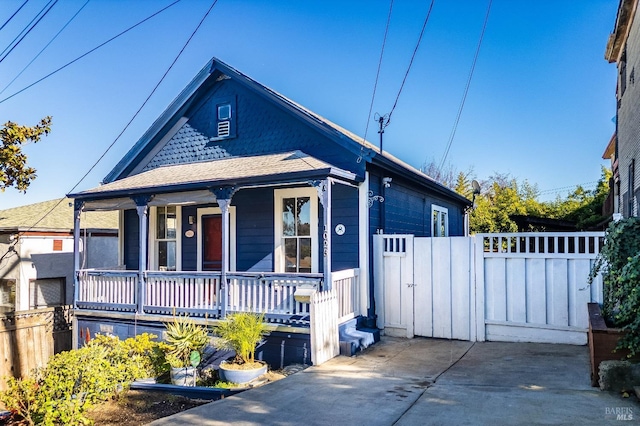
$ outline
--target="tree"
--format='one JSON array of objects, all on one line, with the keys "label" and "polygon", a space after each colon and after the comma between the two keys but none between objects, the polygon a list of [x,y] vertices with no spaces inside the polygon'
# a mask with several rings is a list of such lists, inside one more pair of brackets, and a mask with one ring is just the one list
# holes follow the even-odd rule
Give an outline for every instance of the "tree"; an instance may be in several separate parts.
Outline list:
[{"label": "tree", "polygon": [[25,126],[9,121],[0,130],[0,189],[3,193],[7,188],[14,187],[22,192],[26,191],[32,180],[36,178],[36,169],[27,166],[27,157],[22,151],[22,146],[31,143],[35,143],[40,141],[41,137],[49,134],[51,123],[51,117],[47,116],[33,127]]}]

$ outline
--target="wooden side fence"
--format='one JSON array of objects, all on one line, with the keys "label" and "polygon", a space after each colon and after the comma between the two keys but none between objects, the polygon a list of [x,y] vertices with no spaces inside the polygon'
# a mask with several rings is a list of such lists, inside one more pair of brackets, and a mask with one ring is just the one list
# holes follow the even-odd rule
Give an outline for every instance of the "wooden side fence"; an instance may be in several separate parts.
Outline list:
[{"label": "wooden side fence", "polygon": [[6,389],[5,377],[9,376],[20,377],[26,377],[33,369],[45,366],[49,358],[56,353],[71,349],[72,343],[71,318],[72,310],[70,306],[63,306],[4,314],[0,319],[0,390]]},{"label": "wooden side fence", "polygon": [[313,365],[319,365],[339,354],[338,313],[338,298],[335,289],[328,291],[316,292],[311,295],[310,303],[311,331],[310,329],[311,347],[311,360]]}]

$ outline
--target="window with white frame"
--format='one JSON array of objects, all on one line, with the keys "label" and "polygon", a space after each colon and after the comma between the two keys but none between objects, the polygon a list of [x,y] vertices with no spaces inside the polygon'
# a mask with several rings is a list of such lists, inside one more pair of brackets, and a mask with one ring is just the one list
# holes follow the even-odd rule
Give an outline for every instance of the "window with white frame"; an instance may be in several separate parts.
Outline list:
[{"label": "window with white frame", "polygon": [[275,190],[275,251],[276,257],[275,264],[276,272],[308,273],[317,272],[318,222],[318,205],[317,193],[314,188],[298,188],[292,189]]},{"label": "window with white frame", "polygon": [[54,306],[59,306],[64,304],[66,291],[64,278],[52,278],[48,279],[40,279],[30,280],[29,285],[29,309],[35,309]]},{"label": "window with white frame", "polygon": [[445,237],[449,235],[448,209],[437,205],[432,205],[432,237]]},{"label": "window with white frame", "polygon": [[157,206],[156,212],[155,253],[156,267],[161,271],[175,271],[177,263],[176,254],[177,256],[177,231],[178,227],[177,210],[176,206]]},{"label": "window with white frame", "polygon": [[0,314],[15,311],[16,293],[16,281],[7,279],[0,279]]}]

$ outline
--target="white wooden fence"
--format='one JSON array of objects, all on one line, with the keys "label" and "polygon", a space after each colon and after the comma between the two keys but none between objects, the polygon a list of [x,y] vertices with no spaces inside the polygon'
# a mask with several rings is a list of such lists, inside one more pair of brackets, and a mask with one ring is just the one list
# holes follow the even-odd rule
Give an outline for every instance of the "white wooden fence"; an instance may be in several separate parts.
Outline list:
[{"label": "white wooden fence", "polygon": [[310,311],[311,319],[310,323],[311,355],[311,360],[313,365],[319,365],[339,354],[338,311],[338,297],[335,289],[313,293],[310,299]]},{"label": "white wooden fence", "polygon": [[387,334],[411,337],[415,335],[475,341],[492,340],[585,344],[588,325],[587,303],[591,301],[600,302],[602,298],[602,285],[599,277],[591,286],[587,286],[587,278],[602,243],[603,233],[539,233],[483,234],[470,237],[428,238],[416,238],[411,235],[378,235],[374,237],[374,272],[378,326]]}]

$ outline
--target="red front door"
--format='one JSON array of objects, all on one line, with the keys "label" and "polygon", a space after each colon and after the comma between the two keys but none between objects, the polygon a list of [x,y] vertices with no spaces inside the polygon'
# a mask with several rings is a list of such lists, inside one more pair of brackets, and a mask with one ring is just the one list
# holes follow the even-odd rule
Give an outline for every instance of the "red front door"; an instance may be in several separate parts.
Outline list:
[{"label": "red front door", "polygon": [[202,264],[202,271],[220,271],[222,268],[222,226],[221,215],[206,215],[202,217],[202,245],[203,249]]}]

